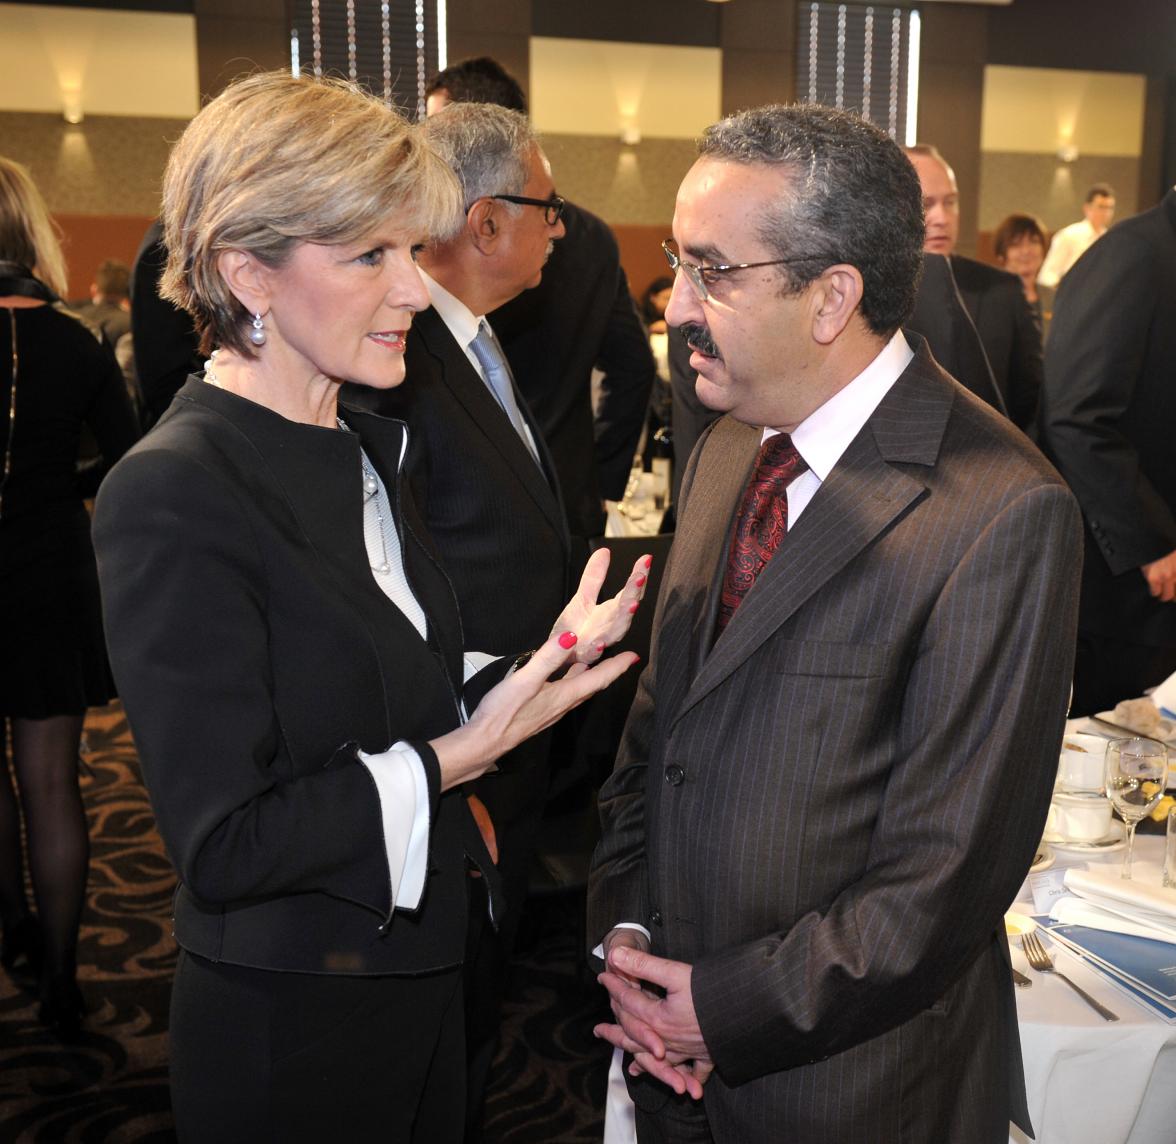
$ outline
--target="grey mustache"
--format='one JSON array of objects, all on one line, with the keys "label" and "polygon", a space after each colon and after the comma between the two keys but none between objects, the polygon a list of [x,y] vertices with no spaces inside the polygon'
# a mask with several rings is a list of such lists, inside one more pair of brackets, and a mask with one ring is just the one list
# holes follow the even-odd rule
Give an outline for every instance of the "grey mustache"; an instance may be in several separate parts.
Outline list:
[{"label": "grey mustache", "polygon": [[697,323],[684,323],[680,328],[682,334],[690,347],[704,354],[721,359],[721,354],[705,326]]}]

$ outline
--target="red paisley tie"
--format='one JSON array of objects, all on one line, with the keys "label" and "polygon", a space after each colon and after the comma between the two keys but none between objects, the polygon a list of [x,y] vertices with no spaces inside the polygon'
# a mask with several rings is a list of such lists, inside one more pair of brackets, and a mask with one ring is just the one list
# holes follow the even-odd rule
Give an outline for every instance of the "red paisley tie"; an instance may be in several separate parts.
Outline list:
[{"label": "red paisley tie", "polygon": [[753,476],[743,495],[723,581],[716,630],[722,632],[760,572],[773,555],[787,531],[788,519],[787,487],[793,479],[808,468],[787,434],[782,433],[769,438],[761,447]]}]

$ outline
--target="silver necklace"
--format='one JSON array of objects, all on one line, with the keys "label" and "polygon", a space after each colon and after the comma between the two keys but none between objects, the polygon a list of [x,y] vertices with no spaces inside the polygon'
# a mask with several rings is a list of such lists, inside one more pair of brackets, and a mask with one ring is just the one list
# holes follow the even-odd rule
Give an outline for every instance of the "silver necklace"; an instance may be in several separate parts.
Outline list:
[{"label": "silver necklace", "polygon": [[[382,558],[378,563],[371,563],[369,554],[369,565],[373,571],[380,575],[389,575],[391,571],[388,555],[380,493],[380,485],[379,480],[366,454],[361,447],[360,455],[365,518],[369,512],[374,511],[381,544]],[[342,419],[337,418],[337,424],[342,431],[350,432],[349,428]]]}]

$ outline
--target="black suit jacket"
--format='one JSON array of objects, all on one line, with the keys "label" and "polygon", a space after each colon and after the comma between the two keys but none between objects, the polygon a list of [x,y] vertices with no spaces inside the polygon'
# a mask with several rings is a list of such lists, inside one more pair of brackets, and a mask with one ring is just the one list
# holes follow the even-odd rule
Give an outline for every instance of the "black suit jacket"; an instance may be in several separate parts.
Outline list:
[{"label": "black suit jacket", "polygon": [[[493,873],[460,787],[440,794],[440,771],[427,741],[459,725],[463,646],[456,601],[398,477],[404,426],[358,411],[342,411],[354,434],[296,424],[261,406],[192,378],[157,427],[114,468],[99,492],[93,526],[110,652],[160,831],[181,880],[175,903],[175,934],[181,946],[211,960],[272,970],[349,974],[410,973],[461,963],[466,925],[466,855]],[[393,914],[377,787],[354,749],[379,753],[400,739],[412,742],[425,764],[430,800],[429,876],[420,910]],[[363,541],[360,439],[394,499],[408,579],[428,618],[428,644],[374,582]]]},{"label": "black suit jacket", "polygon": [[[589,212],[570,203],[564,209],[565,237],[556,242],[540,283],[489,315],[524,395],[551,450],[559,478],[571,534],[579,538],[600,537],[605,526],[601,500],[622,498],[646,412],[656,368],[619,259],[617,243],[607,224]],[[592,369],[603,370],[599,407],[594,420],[591,392]],[[585,546],[577,543],[577,560],[586,554]]]},{"label": "black suit jacket", "polygon": [[404,420],[410,426],[407,470],[414,496],[457,592],[467,648],[502,655],[541,644],[568,597],[569,540],[552,460],[538,425],[522,399],[519,405],[532,431],[543,464],[541,469],[437,312],[431,308],[415,316],[406,348],[406,380],[394,390],[348,388],[349,399],[383,414]]},{"label": "black suit jacket", "polygon": [[135,260],[131,283],[131,325],[136,375],[143,404],[142,418],[145,428],[154,424],[167,409],[188,375],[202,368],[199,342],[191,316],[158,294],[159,283],[166,264],[167,252],[162,240],[162,225],[157,219],[146,232]]},{"label": "black suit jacket", "polygon": [[[1071,672],[1081,528],[1077,507],[1061,480],[1023,435],[944,374],[922,348],[844,453],[712,646],[728,537],[760,444],[760,430],[722,417],[703,436],[684,481],[678,528],[654,617],[654,643],[612,777],[601,791],[602,836],[590,882],[589,939],[594,942],[620,920],[646,923],[654,953],[691,963],[693,1003],[717,1072],[707,1083],[705,1105],[718,1139],[748,1142],[1005,1141],[1010,1117],[1027,1124],[1015,1009],[1002,917],[1033,857],[1051,794]],[[645,1077],[634,1096],[651,1107],[669,1091]]]},{"label": "black suit jacket", "polygon": [[925,252],[915,309],[904,327],[924,336],[937,363],[969,390],[1007,416],[1008,411],[1001,391],[997,388],[984,346],[960,295],[949,257]]},{"label": "black suit jacket", "polygon": [[1081,626],[1084,631],[1153,646],[1176,646],[1176,607],[1152,599],[1139,567],[1176,549],[1176,225],[1176,191],[1169,191],[1159,206],[1115,225],[1080,258],[1061,281],[1047,351],[1042,423],[1044,447],[1072,487],[1084,512],[1087,534]]},{"label": "black suit jacket", "polygon": [[972,318],[984,347],[993,376],[1011,420],[1021,429],[1034,436],[1043,372],[1041,336],[1018,278],[1014,275],[971,259],[953,254],[950,261],[960,295]]}]

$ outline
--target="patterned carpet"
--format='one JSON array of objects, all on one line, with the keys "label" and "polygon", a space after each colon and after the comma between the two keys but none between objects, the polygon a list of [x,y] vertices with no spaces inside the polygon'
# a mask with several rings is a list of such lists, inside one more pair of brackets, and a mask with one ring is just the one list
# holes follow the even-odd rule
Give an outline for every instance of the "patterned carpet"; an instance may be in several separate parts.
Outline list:
[{"label": "patterned carpet", "polygon": [[[36,1022],[35,983],[0,973],[0,1144],[163,1144],[174,1141],[167,1085],[167,1004],[176,955],[169,920],[174,877],[156,832],[125,717],[116,705],[92,712],[86,726],[83,785],[93,849],[87,905],[81,929],[79,981],[90,1011],[77,1044],[62,1046]],[[579,900],[566,896],[536,899],[527,906],[503,1028],[502,1044],[490,1081],[485,1137],[487,1144],[587,1144],[601,1139],[603,1098],[608,1059],[603,1045],[591,1037],[591,1025],[604,1015],[603,994],[576,963]]]}]

